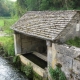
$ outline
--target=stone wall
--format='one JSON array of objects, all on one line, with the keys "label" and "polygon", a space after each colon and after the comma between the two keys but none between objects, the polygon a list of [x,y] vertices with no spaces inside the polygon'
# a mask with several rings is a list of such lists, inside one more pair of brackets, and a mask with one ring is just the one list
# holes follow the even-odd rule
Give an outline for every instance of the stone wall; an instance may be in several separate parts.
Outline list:
[{"label": "stone wall", "polygon": [[67,80],[80,80],[80,48],[75,47],[71,46],[73,47],[69,47],[68,45],[60,45],[56,44],[57,54],[57,63],[60,63],[62,66],[62,71],[64,71],[64,73],[65,73],[67,78],[69,79]]},{"label": "stone wall", "polygon": [[[68,40],[77,36],[80,37],[80,14],[78,12],[66,26],[65,30],[63,30],[59,36],[58,37],[58,38],[62,43],[66,41],[67,40]],[[79,23],[79,28],[78,26]]]},{"label": "stone wall", "polygon": [[43,75],[45,72],[45,70],[40,67],[28,59],[21,55],[19,55],[20,58],[22,63],[26,65],[32,64],[31,65],[33,66],[33,70],[38,74],[43,77],[45,75]]},{"label": "stone wall", "polygon": [[40,53],[42,53],[46,52],[46,42],[47,41],[36,38],[28,36],[26,36],[22,34],[21,35],[21,47],[22,53],[28,53],[26,52],[36,51]]}]

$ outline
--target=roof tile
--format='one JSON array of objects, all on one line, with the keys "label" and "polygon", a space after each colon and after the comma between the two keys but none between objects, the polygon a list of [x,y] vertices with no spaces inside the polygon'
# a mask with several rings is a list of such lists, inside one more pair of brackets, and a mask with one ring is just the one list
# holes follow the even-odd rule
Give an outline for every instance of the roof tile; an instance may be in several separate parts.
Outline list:
[{"label": "roof tile", "polygon": [[23,15],[18,22],[15,23],[11,28],[16,31],[23,33],[27,35],[29,35],[32,36],[30,35],[37,37],[46,39],[53,40],[59,35],[61,31],[63,31],[67,24],[71,21],[72,17],[76,14],[76,11],[70,10],[67,10],[63,11],[30,11]]}]

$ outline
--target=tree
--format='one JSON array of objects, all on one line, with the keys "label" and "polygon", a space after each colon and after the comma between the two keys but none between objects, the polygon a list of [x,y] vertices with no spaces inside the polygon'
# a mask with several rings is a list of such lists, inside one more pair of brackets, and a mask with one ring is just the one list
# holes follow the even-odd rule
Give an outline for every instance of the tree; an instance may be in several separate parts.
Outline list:
[{"label": "tree", "polygon": [[79,5],[80,5],[78,1],[79,0],[17,0],[17,11],[19,16],[23,15],[26,11],[33,11],[46,10],[63,10],[76,9],[80,8]]},{"label": "tree", "polygon": [[43,0],[41,1],[40,10],[48,10],[49,8],[49,0]]},{"label": "tree", "polygon": [[16,5],[17,7],[17,12],[18,16],[22,16],[27,10],[27,0],[17,0],[16,4],[17,3]]},{"label": "tree", "polygon": [[39,5],[40,7],[41,0],[33,0],[35,1],[31,0],[27,0],[27,10],[30,11],[35,11],[39,10]]},{"label": "tree", "polygon": [[0,0],[0,16],[10,16],[8,9],[9,11],[7,4],[6,6],[6,1],[4,0]]},{"label": "tree", "polygon": [[0,0],[0,16],[7,16],[5,17],[10,16],[14,13],[14,15],[16,11],[15,10],[15,4],[14,6],[15,2],[12,2],[8,0]]}]

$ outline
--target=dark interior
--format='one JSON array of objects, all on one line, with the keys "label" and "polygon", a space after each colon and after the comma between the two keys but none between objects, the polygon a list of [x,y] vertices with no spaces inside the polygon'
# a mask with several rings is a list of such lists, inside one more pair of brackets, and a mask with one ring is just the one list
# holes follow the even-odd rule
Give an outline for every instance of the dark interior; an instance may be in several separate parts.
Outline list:
[{"label": "dark interior", "polygon": [[44,69],[46,66],[47,68],[47,62],[43,60],[31,53],[26,53],[28,54],[24,54],[22,55],[31,61],[39,66]]}]

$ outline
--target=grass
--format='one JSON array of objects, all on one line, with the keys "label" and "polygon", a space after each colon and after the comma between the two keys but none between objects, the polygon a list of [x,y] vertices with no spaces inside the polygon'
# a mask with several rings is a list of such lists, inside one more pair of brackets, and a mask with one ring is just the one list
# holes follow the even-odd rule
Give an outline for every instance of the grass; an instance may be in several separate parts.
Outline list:
[{"label": "grass", "polygon": [[0,27],[4,26],[4,20],[0,19]]},{"label": "grass", "polygon": [[80,38],[76,37],[73,39],[69,39],[71,40],[66,41],[66,44],[73,46],[80,47]]},{"label": "grass", "polygon": [[3,27],[4,25],[4,20],[7,20],[11,18],[7,17],[0,17],[0,27]]},{"label": "grass", "polygon": [[18,19],[14,19],[10,18],[12,19],[4,19],[4,25],[3,29],[5,33],[10,34],[12,33],[12,30],[10,28],[17,20]]},{"label": "grass", "polygon": [[3,36],[5,37],[0,37],[0,43],[2,46],[4,50],[5,54],[5,56],[14,56],[14,46],[13,37],[9,36]]},{"label": "grass", "polygon": [[49,72],[51,76],[52,80],[67,80],[67,79],[64,72],[60,69],[62,68],[57,67],[54,69],[51,67],[49,67]]},{"label": "grass", "polygon": [[21,64],[21,71],[24,72],[29,79],[30,80],[43,80],[43,78],[33,70],[33,67],[30,63],[26,65],[22,63]]},{"label": "grass", "polygon": [[11,34],[12,32],[10,28],[18,19],[19,18],[15,18],[5,17],[0,17],[0,25],[3,31],[8,34]]},{"label": "grass", "polygon": [[6,36],[0,37],[0,43],[4,49],[5,55],[8,56],[13,56],[14,54],[14,41],[12,36],[11,36],[13,33],[11,29],[9,28],[19,19],[17,18],[13,19],[15,18],[5,17],[0,17],[0,23],[2,30],[3,28],[3,33],[6,33],[10,36]]}]

